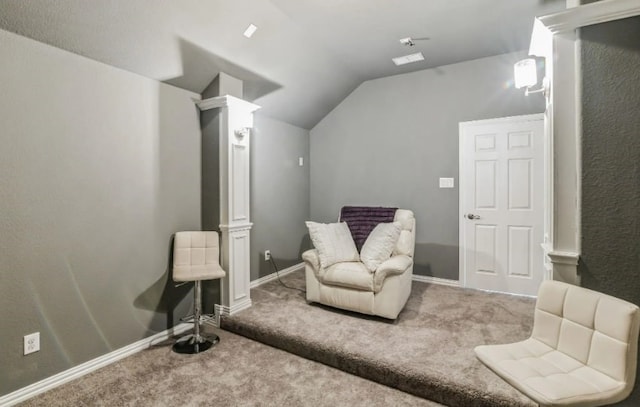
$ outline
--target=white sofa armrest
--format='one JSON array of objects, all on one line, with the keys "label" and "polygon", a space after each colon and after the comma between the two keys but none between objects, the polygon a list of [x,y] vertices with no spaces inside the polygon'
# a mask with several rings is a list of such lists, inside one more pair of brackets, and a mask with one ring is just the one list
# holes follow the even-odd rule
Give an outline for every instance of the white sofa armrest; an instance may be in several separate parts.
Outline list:
[{"label": "white sofa armrest", "polygon": [[304,252],[303,251],[302,257],[303,261],[304,261],[310,265],[311,265],[313,269],[319,269],[320,267],[320,262],[318,253],[316,249],[311,249]]},{"label": "white sofa armrest", "polygon": [[320,262],[319,255],[317,249],[311,249],[306,251],[302,253],[302,258],[306,265],[307,265],[311,268],[318,279],[321,280],[321,270],[322,270]]},{"label": "white sofa armrest", "polygon": [[378,266],[374,274],[374,291],[375,293],[379,292],[386,278],[394,275],[398,275],[403,273],[412,266],[413,262],[412,258],[406,255],[397,255],[390,258]]}]

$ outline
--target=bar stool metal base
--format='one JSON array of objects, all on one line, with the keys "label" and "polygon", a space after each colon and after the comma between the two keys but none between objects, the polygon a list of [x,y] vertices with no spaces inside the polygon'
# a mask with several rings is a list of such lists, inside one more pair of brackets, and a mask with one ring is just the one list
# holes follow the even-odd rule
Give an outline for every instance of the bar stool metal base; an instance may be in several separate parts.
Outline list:
[{"label": "bar stool metal base", "polygon": [[203,316],[201,310],[201,281],[196,279],[194,286],[194,312],[192,317],[194,326],[193,333],[181,338],[174,344],[172,348],[174,352],[184,354],[196,354],[207,350],[219,342],[220,340],[218,336],[214,334],[202,334],[200,325],[203,320],[209,320],[212,318],[207,315]]},{"label": "bar stool metal base", "polygon": [[197,338],[192,334],[180,338],[172,347],[174,352],[184,354],[196,354],[207,350],[219,342],[220,340],[218,336],[214,334],[206,335],[201,335]]}]

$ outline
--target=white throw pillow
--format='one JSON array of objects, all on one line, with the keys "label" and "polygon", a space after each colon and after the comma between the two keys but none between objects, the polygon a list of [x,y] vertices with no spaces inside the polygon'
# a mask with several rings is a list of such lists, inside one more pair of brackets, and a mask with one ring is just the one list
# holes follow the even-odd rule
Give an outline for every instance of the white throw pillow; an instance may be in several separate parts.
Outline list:
[{"label": "white throw pillow", "polygon": [[402,227],[400,222],[394,222],[392,223],[380,223],[373,229],[362,247],[360,254],[360,259],[371,272],[375,272],[380,264],[389,259],[397,243]]},{"label": "white throw pillow", "polygon": [[351,234],[346,222],[325,224],[308,221],[306,223],[309,230],[310,237],[314,246],[318,251],[321,266],[325,269],[338,262],[354,262],[359,261],[359,255]]}]

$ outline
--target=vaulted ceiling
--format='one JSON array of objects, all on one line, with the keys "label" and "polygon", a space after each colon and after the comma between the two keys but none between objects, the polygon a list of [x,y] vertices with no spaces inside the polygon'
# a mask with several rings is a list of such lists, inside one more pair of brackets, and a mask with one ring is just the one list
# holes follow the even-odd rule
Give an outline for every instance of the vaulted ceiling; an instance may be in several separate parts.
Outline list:
[{"label": "vaulted ceiling", "polygon": [[[222,70],[245,81],[245,98],[263,106],[262,113],[304,128],[311,128],[363,81],[504,53],[527,49],[534,17],[559,11],[565,7],[565,0],[91,0],[0,0],[0,28],[151,78],[200,93]],[[423,52],[426,60],[397,68],[391,58],[416,52]],[[241,34],[251,22],[259,28],[250,40]],[[403,37],[424,38],[410,48],[399,43]]]}]

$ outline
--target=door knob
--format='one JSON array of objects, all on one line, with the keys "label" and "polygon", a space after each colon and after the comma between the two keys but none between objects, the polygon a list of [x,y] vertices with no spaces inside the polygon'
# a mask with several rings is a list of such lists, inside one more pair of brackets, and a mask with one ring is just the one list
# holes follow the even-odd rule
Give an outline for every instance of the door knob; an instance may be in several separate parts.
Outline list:
[{"label": "door knob", "polygon": [[480,219],[480,216],[478,215],[473,214],[469,213],[470,214],[466,214],[465,217],[471,220]]}]

